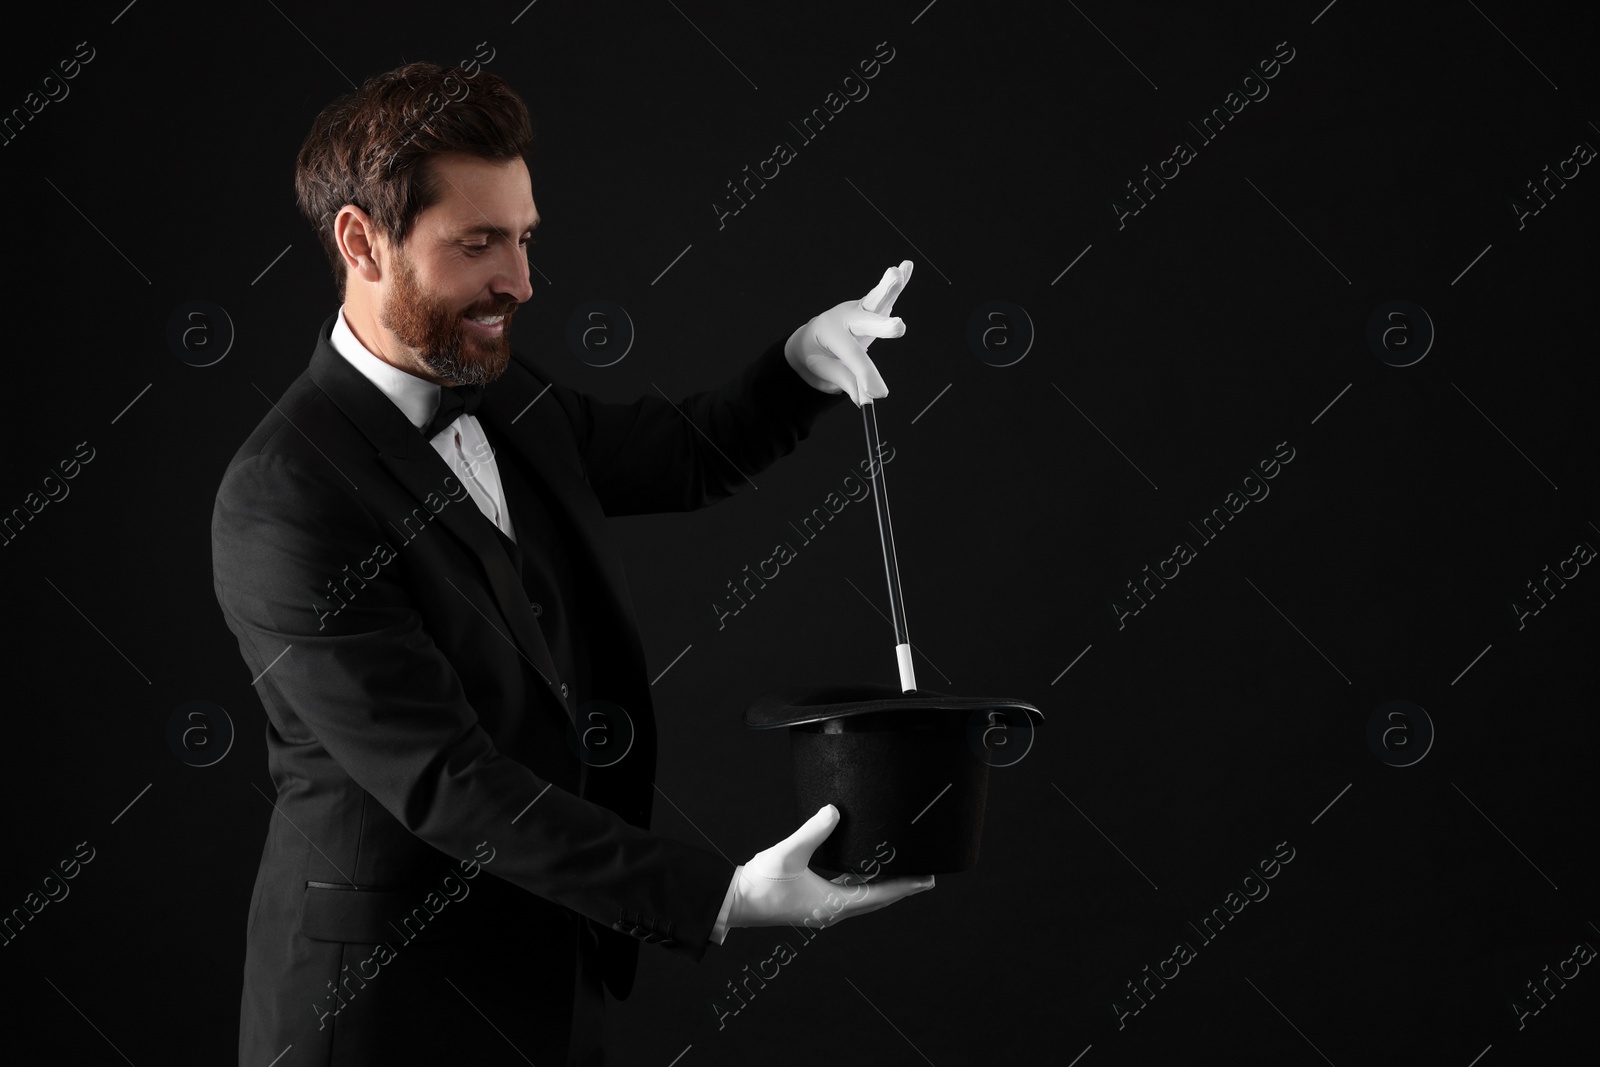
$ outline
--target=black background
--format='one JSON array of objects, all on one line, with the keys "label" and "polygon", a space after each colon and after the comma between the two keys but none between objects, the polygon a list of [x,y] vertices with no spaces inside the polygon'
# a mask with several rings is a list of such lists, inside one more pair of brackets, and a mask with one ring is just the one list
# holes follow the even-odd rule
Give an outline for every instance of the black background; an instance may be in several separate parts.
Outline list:
[{"label": "black background", "polygon": [[[411,60],[466,61],[483,41],[534,115],[535,293],[515,341],[576,387],[609,399],[692,392],[732,377],[766,344],[910,258],[916,274],[896,307],[909,331],[870,350],[892,393],[879,404],[909,622],[922,687],[1032,699],[1049,717],[1023,762],[993,770],[981,865],[817,941],[720,1029],[708,1002],[778,940],[770,930],[737,930],[700,964],[646,948],[635,996],[611,1007],[613,1056],[620,1064],[874,1062],[1279,1063],[1549,1063],[1592,1043],[1600,978],[1589,965],[1520,1029],[1512,1000],[1600,931],[1596,902],[1593,566],[1519,624],[1510,602],[1582,542],[1597,546],[1592,163],[1519,227],[1512,200],[1581,142],[1598,145],[1593,19],[1569,4],[1194,4],[656,3],[176,5],[117,0],[8,15],[0,110],[9,113],[86,39],[95,57],[0,153],[10,259],[9,442],[0,505],[9,514],[83,440],[96,456],[1,552],[8,606],[4,912],[85,840],[97,856],[0,954],[7,1042],[43,1041],[57,1063],[221,1063],[234,1056],[247,900],[270,810],[260,707],[211,590],[209,524],[216,484],[239,442],[309,359],[317,326],[338,306],[321,250],[293,205],[293,158],[317,110],[353,82]],[[895,678],[871,505],[850,506],[721,631],[711,604],[853,470],[865,447],[851,406],[751,488],[701,514],[618,519],[653,678],[662,735],[656,829],[744,858],[794,829],[785,740],[741,727],[743,706],[780,683]],[[638,331],[627,358],[600,369],[566,348],[567,317],[590,298],[624,306]],[[188,767],[167,744],[167,720],[190,699],[219,704],[239,733],[220,763]],[[220,363],[188,366],[165,340],[174,309],[197,299],[225,308],[237,335]],[[1038,335],[1020,362],[993,367],[966,343],[973,311],[995,298],[1024,307]],[[1366,342],[1373,310],[1394,299],[1424,307],[1438,336],[1421,362],[1394,367]],[[1391,699],[1422,706],[1437,735],[1419,763],[1391,767],[1367,741],[1368,720]],[[1282,841],[1295,857],[1211,945],[1188,930]],[[1190,530],[1282,441],[1295,456],[1211,545]],[[1189,129],[1282,42],[1295,55],[1210,145]],[[790,131],[882,41],[894,56],[809,145]],[[1186,538],[1199,555],[1120,630],[1111,601]],[[1111,201],[1182,139],[1198,156],[1121,228]],[[1112,1001],[1184,939],[1198,956],[1120,1029]],[[714,202],[781,139],[799,155],[719,230]]]}]

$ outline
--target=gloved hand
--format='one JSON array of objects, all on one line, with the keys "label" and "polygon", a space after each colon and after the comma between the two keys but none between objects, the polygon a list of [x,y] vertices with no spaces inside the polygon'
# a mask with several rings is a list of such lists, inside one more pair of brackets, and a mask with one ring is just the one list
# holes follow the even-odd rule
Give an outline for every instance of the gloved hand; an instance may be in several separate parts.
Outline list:
[{"label": "gloved hand", "polygon": [[890,317],[893,305],[913,273],[911,260],[887,269],[879,283],[862,300],[847,300],[820,314],[794,331],[785,343],[785,360],[810,386],[826,393],[845,392],[859,406],[887,394],[888,388],[865,352],[876,337],[901,337],[906,330],[902,319]]},{"label": "gloved hand", "polygon": [[831,803],[823,807],[786,840],[760,852],[736,870],[734,895],[728,917],[727,928],[794,924],[816,919],[828,924],[876,910],[934,885],[934,876],[900,878],[879,882],[851,883],[848,873],[832,883],[807,868],[812,854],[838,824],[841,815]]}]

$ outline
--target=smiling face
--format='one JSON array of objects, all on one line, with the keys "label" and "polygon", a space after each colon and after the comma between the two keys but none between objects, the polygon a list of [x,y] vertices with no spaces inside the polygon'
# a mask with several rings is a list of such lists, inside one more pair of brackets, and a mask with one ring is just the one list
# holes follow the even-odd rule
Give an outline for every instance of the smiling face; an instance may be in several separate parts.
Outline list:
[{"label": "smiling face", "polygon": [[[440,199],[417,216],[403,246],[395,247],[358,207],[346,206],[335,223],[347,264],[346,317],[359,340],[376,355],[399,368],[442,385],[485,384],[498,378],[509,362],[511,325],[515,310],[532,296],[526,248],[540,220],[532,200],[529,173],[521,158],[499,164],[457,153],[430,159],[430,168],[441,184]],[[499,321],[483,325],[473,320],[498,317]]]}]

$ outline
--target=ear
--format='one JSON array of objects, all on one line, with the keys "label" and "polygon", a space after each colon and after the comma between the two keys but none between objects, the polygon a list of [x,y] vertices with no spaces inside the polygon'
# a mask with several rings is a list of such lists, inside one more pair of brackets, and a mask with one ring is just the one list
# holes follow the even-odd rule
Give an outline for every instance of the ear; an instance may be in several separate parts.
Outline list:
[{"label": "ear", "polygon": [[333,234],[348,275],[353,274],[369,282],[377,282],[380,277],[378,245],[382,242],[381,233],[366,212],[354,205],[347,204],[338,211],[333,224]]}]

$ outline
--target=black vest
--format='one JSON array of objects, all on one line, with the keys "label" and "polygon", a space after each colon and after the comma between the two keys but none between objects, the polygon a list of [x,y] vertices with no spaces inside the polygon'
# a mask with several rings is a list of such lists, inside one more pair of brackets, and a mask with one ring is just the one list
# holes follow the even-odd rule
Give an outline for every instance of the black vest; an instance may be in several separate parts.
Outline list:
[{"label": "black vest", "polygon": [[565,522],[559,522],[548,488],[525,469],[520,458],[485,424],[481,423],[494,451],[494,462],[500,478],[516,540],[510,539],[495,525],[495,533],[511,561],[534,610],[559,676],[550,680],[557,695],[575,709],[592,694],[589,649],[582,632],[582,590],[578,589],[568,544],[571,533]]},{"label": "black vest", "polygon": [[[566,701],[575,714],[576,730],[567,723],[567,742],[580,767],[577,794],[614,811],[638,808],[641,767],[645,784],[653,778],[654,747],[650,742],[635,752],[634,722],[616,723],[608,703],[584,703],[616,700],[615,694],[596,684],[591,643],[582,604],[593,595],[588,572],[572,566],[574,539],[579,536],[544,483],[497,431],[480,422],[491,445],[516,538],[514,542],[485,516],[521,579],[530,604],[538,604],[537,619],[558,673],[551,687],[559,697],[563,683],[567,686]],[[614,763],[612,754],[633,756]],[[600,748],[601,744],[619,744],[621,749]]]}]

